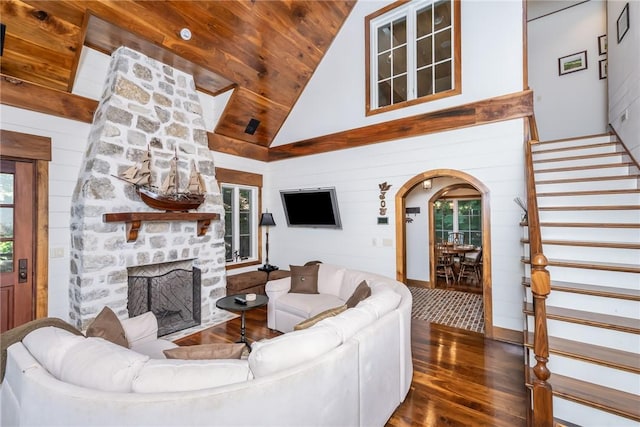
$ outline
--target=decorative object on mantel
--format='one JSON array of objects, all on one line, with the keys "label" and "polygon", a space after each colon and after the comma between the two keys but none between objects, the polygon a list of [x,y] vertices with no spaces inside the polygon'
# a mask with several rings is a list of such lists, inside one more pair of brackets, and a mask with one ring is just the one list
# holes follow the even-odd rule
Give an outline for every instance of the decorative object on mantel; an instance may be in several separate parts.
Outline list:
[{"label": "decorative object on mantel", "polygon": [[136,240],[138,236],[138,231],[141,226],[143,221],[188,221],[193,220],[197,221],[198,236],[202,236],[207,233],[211,220],[219,220],[221,216],[217,213],[183,212],[122,212],[118,213],[107,213],[103,215],[103,221],[107,223],[110,222],[125,222],[126,226],[127,242],[131,242]]},{"label": "decorative object on mantel", "polygon": [[388,218],[386,218],[387,209],[386,204],[386,192],[390,189],[392,185],[385,182],[379,184],[380,193],[379,197],[380,201],[380,205],[379,212],[380,217],[378,217],[378,224],[388,224]]},{"label": "decorative object on mantel", "polygon": [[271,213],[266,212],[261,215],[259,226],[263,226],[266,227],[266,255],[265,264],[258,270],[264,271],[268,273],[275,270],[279,270],[277,266],[274,266],[269,263],[269,226],[276,226],[275,222]]},{"label": "decorative object on mantel", "polygon": [[526,205],[519,197],[515,197],[517,198],[514,198],[514,202],[524,211],[521,221],[525,223],[528,219],[528,213]]},{"label": "decorative object on mantel", "polygon": [[148,206],[160,210],[185,212],[199,207],[204,202],[206,190],[203,178],[192,163],[189,182],[185,191],[179,191],[179,175],[177,169],[178,156],[176,151],[171,161],[169,173],[159,188],[152,185],[152,174],[150,166],[151,158],[151,153],[148,148],[139,167],[134,165],[117,177],[134,185],[143,202]]}]

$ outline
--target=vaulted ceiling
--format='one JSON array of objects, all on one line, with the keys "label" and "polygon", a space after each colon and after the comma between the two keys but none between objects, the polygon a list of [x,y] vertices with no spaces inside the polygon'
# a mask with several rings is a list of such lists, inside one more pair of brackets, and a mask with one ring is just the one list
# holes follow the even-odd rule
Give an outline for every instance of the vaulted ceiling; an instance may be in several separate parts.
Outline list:
[{"label": "vaulted ceiling", "polygon": [[[123,44],[193,75],[199,90],[214,95],[235,89],[212,135],[226,144],[251,144],[261,147],[269,146],[353,7],[356,0],[319,0],[187,1],[183,0],[149,1],[120,0],[116,1],[48,0],[35,1],[1,0],[0,21],[7,26],[3,54],[0,60],[1,74],[64,92],[71,92],[83,44],[108,54]],[[260,124],[253,135],[245,132],[250,119],[260,120]],[[182,28],[188,28],[193,36],[185,41],[179,36]]]}]

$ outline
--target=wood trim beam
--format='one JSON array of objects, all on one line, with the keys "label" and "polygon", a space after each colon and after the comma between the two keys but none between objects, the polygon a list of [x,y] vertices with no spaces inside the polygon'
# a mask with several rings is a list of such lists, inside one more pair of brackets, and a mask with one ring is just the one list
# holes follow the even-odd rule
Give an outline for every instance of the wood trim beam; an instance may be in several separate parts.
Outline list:
[{"label": "wood trim beam", "polygon": [[232,155],[263,161],[268,161],[270,148],[232,138],[214,133],[208,133],[208,145],[210,150],[216,151]]},{"label": "wood trim beam", "polygon": [[220,183],[224,183],[262,187],[263,183],[263,176],[260,174],[236,170],[221,168],[217,167],[215,170],[216,176],[216,180]]},{"label": "wood trim beam", "polygon": [[269,152],[269,160],[272,161],[327,152],[373,144],[413,136],[422,135],[519,118],[527,117],[533,114],[533,94],[531,90],[520,92],[488,99],[437,111],[394,120],[309,139],[271,148]]},{"label": "wood trim beam", "polygon": [[0,83],[1,103],[3,104],[34,111],[55,116],[87,123],[91,123],[93,119],[93,115],[97,108],[98,102],[94,100],[54,89],[47,88],[39,85],[11,77],[4,74],[0,74]]},{"label": "wood trim beam", "polygon": [[38,160],[51,161],[51,139],[46,137],[31,135],[0,129],[0,139],[2,142],[2,156],[6,157],[27,158],[34,160]]}]

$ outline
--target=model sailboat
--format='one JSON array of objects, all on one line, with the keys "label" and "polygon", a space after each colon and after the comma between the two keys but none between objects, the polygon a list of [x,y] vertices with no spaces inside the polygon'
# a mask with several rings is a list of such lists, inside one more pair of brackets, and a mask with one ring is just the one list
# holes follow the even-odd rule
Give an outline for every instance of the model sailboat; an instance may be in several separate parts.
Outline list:
[{"label": "model sailboat", "polygon": [[119,178],[134,185],[143,202],[148,206],[156,209],[168,211],[186,211],[198,208],[203,202],[205,198],[206,189],[202,177],[195,167],[195,162],[192,162],[189,182],[186,191],[180,191],[179,180],[179,175],[177,169],[178,158],[177,151],[171,161],[169,172],[159,189],[151,184],[151,171],[150,167],[151,155],[149,150],[147,150],[140,165],[130,167],[117,178]]}]

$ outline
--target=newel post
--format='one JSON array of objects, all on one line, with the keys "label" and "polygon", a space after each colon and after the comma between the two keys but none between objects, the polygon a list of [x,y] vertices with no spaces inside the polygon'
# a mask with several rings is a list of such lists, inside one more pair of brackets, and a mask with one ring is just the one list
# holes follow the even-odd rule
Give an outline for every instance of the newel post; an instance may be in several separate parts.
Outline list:
[{"label": "newel post", "polygon": [[533,380],[533,426],[538,427],[553,427],[552,386],[546,381],[552,376],[547,366],[549,353],[548,336],[546,316],[546,299],[550,291],[550,275],[546,268],[548,262],[546,257],[539,253],[532,258],[531,287],[533,298],[535,326],[534,335],[534,349],[536,364],[533,370],[535,376]]}]

